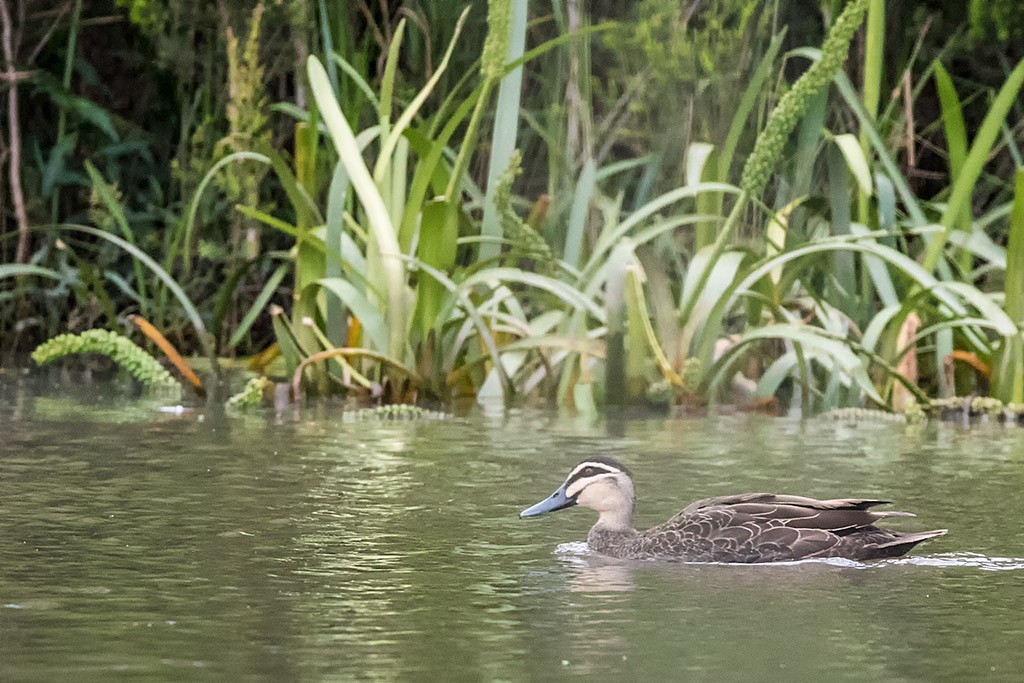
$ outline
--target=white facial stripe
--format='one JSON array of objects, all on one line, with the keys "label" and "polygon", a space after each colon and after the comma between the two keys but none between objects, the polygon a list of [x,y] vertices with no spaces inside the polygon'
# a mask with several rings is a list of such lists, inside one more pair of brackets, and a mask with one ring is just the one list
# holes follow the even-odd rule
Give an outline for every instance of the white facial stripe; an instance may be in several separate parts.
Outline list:
[{"label": "white facial stripe", "polygon": [[602,472],[613,473],[617,472],[617,470],[604,463],[585,461],[576,466],[570,473],[566,479],[569,480],[576,476],[579,472],[588,467],[592,467],[601,470]]},{"label": "white facial stripe", "polygon": [[571,498],[575,496],[587,486],[601,479],[606,479],[615,477],[617,472],[605,469],[604,473],[582,478],[572,483],[566,490],[567,496]]}]

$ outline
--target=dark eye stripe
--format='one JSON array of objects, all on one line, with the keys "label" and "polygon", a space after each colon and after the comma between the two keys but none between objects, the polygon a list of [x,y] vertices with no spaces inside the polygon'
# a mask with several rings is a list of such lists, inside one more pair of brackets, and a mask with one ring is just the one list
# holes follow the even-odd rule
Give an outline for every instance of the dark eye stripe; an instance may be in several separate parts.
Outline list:
[{"label": "dark eye stripe", "polygon": [[617,471],[610,468],[599,466],[588,465],[569,478],[566,484],[567,486],[581,479],[595,476],[603,474],[613,474]]}]

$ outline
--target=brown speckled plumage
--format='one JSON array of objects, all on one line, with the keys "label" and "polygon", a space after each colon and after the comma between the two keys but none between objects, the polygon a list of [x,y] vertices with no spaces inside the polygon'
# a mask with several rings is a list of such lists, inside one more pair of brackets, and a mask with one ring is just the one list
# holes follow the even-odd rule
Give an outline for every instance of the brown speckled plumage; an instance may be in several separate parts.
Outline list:
[{"label": "brown speckled plumage", "polygon": [[[743,563],[774,562],[816,558],[879,559],[901,556],[922,541],[944,534],[946,530],[906,533],[880,528],[874,523],[886,517],[913,517],[910,513],[873,511],[868,509],[888,501],[854,499],[820,500],[796,496],[756,493],[710,498],[694,502],[666,522],[645,531],[638,531],[632,527],[633,488],[628,471],[616,461],[604,458],[592,458],[577,466],[554,496],[523,512],[524,517],[579,504],[598,510],[602,516],[588,534],[587,544],[597,552],[618,558]],[[565,499],[555,499],[561,491]],[[599,492],[590,493],[591,486]]]}]

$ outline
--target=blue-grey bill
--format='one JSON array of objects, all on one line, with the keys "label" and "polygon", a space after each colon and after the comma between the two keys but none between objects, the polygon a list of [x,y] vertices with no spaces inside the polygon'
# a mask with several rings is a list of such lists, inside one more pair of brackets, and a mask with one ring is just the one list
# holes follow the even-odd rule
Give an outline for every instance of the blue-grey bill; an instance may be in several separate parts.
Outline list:
[{"label": "blue-grey bill", "polygon": [[524,510],[520,514],[521,518],[536,516],[555,511],[576,505],[576,499],[568,497],[563,486],[554,492],[551,496]]}]

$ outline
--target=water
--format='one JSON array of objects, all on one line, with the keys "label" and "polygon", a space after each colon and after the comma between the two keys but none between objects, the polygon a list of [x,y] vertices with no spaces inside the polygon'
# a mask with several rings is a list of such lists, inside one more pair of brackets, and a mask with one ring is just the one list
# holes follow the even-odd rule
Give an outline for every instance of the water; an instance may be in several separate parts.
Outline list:
[{"label": "water", "polygon": [[[158,412],[159,401],[97,398],[56,399],[7,392],[0,408],[0,680],[539,680],[584,677],[594,680],[1017,681],[1024,670],[1024,509],[1024,429],[983,426],[973,430],[787,421],[755,417],[684,420],[648,419],[598,426],[526,410],[498,418],[479,415],[442,422],[344,423],[329,409],[293,416],[218,417],[197,411]],[[637,475],[639,525],[658,523],[698,497],[757,489],[832,497],[885,497],[920,516],[891,525],[914,530],[949,527],[949,535],[920,546],[910,558],[880,563],[808,562],[762,567],[621,562],[587,553],[583,540],[594,514],[578,508],[531,520],[518,520],[517,512],[552,492],[572,464],[597,453],[621,457]]]}]

